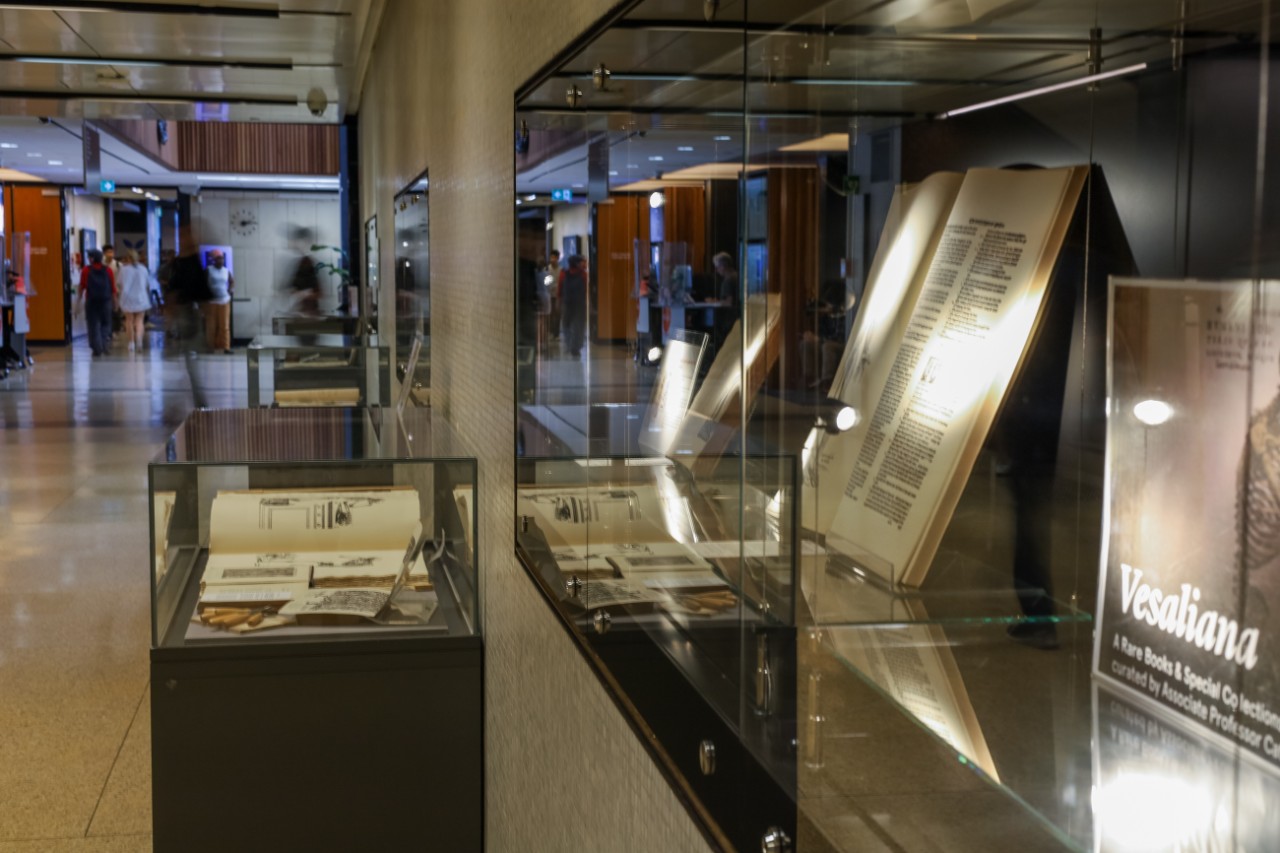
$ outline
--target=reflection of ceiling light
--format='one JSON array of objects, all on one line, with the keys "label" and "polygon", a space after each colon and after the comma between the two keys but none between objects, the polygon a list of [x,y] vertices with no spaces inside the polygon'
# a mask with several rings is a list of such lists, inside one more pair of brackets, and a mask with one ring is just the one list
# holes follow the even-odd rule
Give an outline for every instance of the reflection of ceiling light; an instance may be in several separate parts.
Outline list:
[{"label": "reflection of ceiling light", "polygon": [[579,183],[575,183],[571,185],[572,188],[577,189],[585,188],[585,184]]},{"label": "reflection of ceiling light", "polygon": [[406,248],[409,246],[409,242],[407,241],[403,241],[402,244],[402,246]]},{"label": "reflection of ceiling light", "polygon": [[638,169],[640,165],[634,164],[628,164],[627,167],[629,169]]},{"label": "reflection of ceiling light", "polygon": [[518,206],[522,205],[523,203],[521,199],[516,199],[514,203]]},{"label": "reflection of ceiling light", "polygon": [[850,138],[848,133],[831,133],[806,141],[784,146],[778,150],[788,152],[848,152],[850,145]]},{"label": "reflection of ceiling light", "polygon": [[665,203],[665,197],[661,191],[654,191],[649,198],[649,204],[651,208],[656,209],[662,207]]},{"label": "reflection of ceiling light", "polygon": [[1147,426],[1158,426],[1167,422],[1173,416],[1173,408],[1168,403],[1153,399],[1148,399],[1135,404],[1133,411],[1136,418]]},{"label": "reflection of ceiling light", "polygon": [[916,81],[883,79],[815,78],[801,78],[788,81],[795,85],[824,86],[890,87],[906,87],[919,85]]},{"label": "reflection of ceiling light", "polygon": [[726,141],[730,141],[731,137],[726,135],[714,136],[714,141],[721,142]]},{"label": "reflection of ceiling light", "polygon": [[143,189],[139,187],[135,186],[131,187],[131,191],[136,194],[140,195],[144,193]]},{"label": "reflection of ceiling light", "polygon": [[1038,88],[941,113],[937,117],[943,119],[979,110],[1091,83],[1144,70],[1148,67],[1146,62],[1110,71],[1087,76],[1066,82]]},{"label": "reflection of ceiling light", "polygon": [[694,146],[678,146],[677,150],[681,152],[690,152],[694,151]]},{"label": "reflection of ceiling light", "polygon": [[837,429],[842,432],[849,430],[858,423],[858,416],[856,410],[848,405],[839,410],[835,418],[835,425]]},{"label": "reflection of ceiling light", "polygon": [[1122,772],[1094,791],[1094,811],[1099,822],[1104,842],[1102,849],[1132,850],[1189,849],[1194,839],[1210,837],[1215,824],[1214,803],[1209,791],[1195,781],[1148,773]]},{"label": "reflection of ceiling light", "polygon": [[63,161],[57,160],[49,160],[47,165],[54,166],[59,166],[63,165]]},{"label": "reflection of ceiling light", "polygon": [[37,152],[28,152],[27,155],[29,157],[40,157],[44,156],[41,153]]},{"label": "reflection of ceiling light", "polygon": [[653,155],[648,157],[648,160],[652,162],[662,162],[665,158],[661,155]]},{"label": "reflection of ceiling light", "polygon": [[662,348],[658,346],[653,346],[647,354],[648,360],[651,362],[659,362],[663,354]]},{"label": "reflection of ceiling light", "polygon": [[536,200],[537,196],[536,194],[530,194],[525,196],[525,200],[528,201],[532,201]]},{"label": "reflection of ceiling light", "polygon": [[19,147],[17,144],[5,142],[6,143],[0,143],[0,149],[16,149]]},{"label": "reflection of ceiling light", "polygon": [[609,176],[616,176],[619,174],[616,170],[612,170],[608,172]]}]

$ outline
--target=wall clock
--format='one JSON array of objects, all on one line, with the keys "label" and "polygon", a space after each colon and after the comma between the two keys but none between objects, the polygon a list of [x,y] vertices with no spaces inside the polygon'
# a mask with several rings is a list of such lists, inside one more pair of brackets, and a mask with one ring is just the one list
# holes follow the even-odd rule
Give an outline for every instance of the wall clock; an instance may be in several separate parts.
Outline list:
[{"label": "wall clock", "polygon": [[250,209],[243,208],[232,212],[230,225],[233,232],[238,235],[247,237],[257,232],[258,224],[256,213]]}]

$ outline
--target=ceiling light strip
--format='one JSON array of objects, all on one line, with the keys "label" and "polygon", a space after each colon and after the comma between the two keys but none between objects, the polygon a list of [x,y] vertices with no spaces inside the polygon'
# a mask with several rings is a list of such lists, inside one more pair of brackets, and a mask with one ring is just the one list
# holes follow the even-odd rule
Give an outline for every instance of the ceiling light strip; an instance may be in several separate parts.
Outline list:
[{"label": "ceiling light strip", "polygon": [[940,113],[937,118],[943,119],[1022,100],[1050,93],[1142,71],[1148,67],[1147,62],[1138,64],[1115,70],[1086,76],[1078,79],[1042,87],[1019,93]]},{"label": "ceiling light strip", "polygon": [[190,67],[235,68],[257,70],[293,70],[295,65],[290,61],[251,60],[253,61],[190,58],[162,59],[135,57],[114,57],[44,54],[0,54],[0,62],[100,66],[151,67]]},{"label": "ceiling light strip", "polygon": [[131,103],[163,105],[221,104],[273,106],[298,106],[298,97],[244,96],[223,96],[218,93],[209,93],[205,96],[195,95],[182,95],[112,94],[108,92],[46,91],[20,90],[0,90],[0,98],[19,100],[81,101],[100,103]]},{"label": "ceiling light strip", "polygon": [[279,6],[269,5],[203,5],[168,2],[131,2],[127,0],[61,0],[55,4],[38,5],[29,3],[16,3],[0,2],[0,9],[47,11],[140,14],[153,15],[157,14],[174,15],[263,18],[280,18]]}]

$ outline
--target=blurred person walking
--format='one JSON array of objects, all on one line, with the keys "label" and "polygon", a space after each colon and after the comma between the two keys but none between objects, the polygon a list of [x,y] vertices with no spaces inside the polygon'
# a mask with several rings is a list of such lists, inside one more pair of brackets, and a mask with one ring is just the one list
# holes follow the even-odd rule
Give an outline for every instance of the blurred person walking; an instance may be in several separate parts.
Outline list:
[{"label": "blurred person walking", "polygon": [[145,338],[145,315],[151,306],[150,293],[150,278],[148,270],[140,263],[136,252],[131,249],[126,252],[124,261],[120,267],[119,280],[120,306],[125,316],[125,330],[129,351],[139,351],[144,348]]},{"label": "blurred person walking", "polygon": [[561,280],[561,314],[562,336],[565,348],[571,358],[580,357],[585,335],[587,307],[587,276],[584,256],[574,255],[568,259],[568,267]]},{"label": "blurred person walking", "polygon": [[223,251],[215,250],[211,254],[207,271],[208,283],[212,297],[202,305],[205,312],[206,334],[210,349],[214,352],[231,353],[230,317],[232,296],[234,292],[234,278],[229,268],[225,267],[225,257]]},{"label": "blurred person walking", "polygon": [[109,348],[112,317],[118,293],[113,273],[103,262],[103,253],[96,248],[88,252],[89,264],[81,271],[76,309],[77,314],[83,312],[86,322],[88,338],[93,357],[105,356]]}]

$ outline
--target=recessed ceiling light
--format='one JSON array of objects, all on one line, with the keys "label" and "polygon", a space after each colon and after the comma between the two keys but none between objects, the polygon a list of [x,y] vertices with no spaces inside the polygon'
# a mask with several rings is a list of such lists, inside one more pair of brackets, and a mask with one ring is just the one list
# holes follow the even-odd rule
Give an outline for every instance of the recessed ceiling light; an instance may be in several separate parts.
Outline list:
[{"label": "recessed ceiling light", "polygon": [[59,166],[63,165],[63,161],[57,160],[49,160],[47,165],[54,166]]},{"label": "recessed ceiling light", "polygon": [[725,141],[730,141],[732,137],[725,135],[722,135],[714,137],[714,141],[722,142]]},{"label": "recessed ceiling light", "polygon": [[41,153],[37,152],[28,152],[27,155],[29,157],[40,157],[44,156]]},{"label": "recessed ceiling light", "polygon": [[694,151],[694,146],[678,146],[677,150],[681,152],[690,152]]},{"label": "recessed ceiling light", "polygon": [[628,164],[627,167],[629,169],[638,169],[640,165],[634,164]]},{"label": "recessed ceiling light", "polygon": [[661,155],[653,155],[648,157],[648,160],[652,162],[662,162],[665,158]]},{"label": "recessed ceiling light", "polygon": [[617,170],[612,170],[607,173],[611,176],[616,176],[619,174]]},{"label": "recessed ceiling light", "polygon": [[0,143],[0,149],[16,149],[20,146],[16,145],[18,144],[5,142],[6,143]]},{"label": "recessed ceiling light", "polygon": [[571,187],[576,189],[585,188],[585,184],[579,183],[575,183],[571,185]]}]

